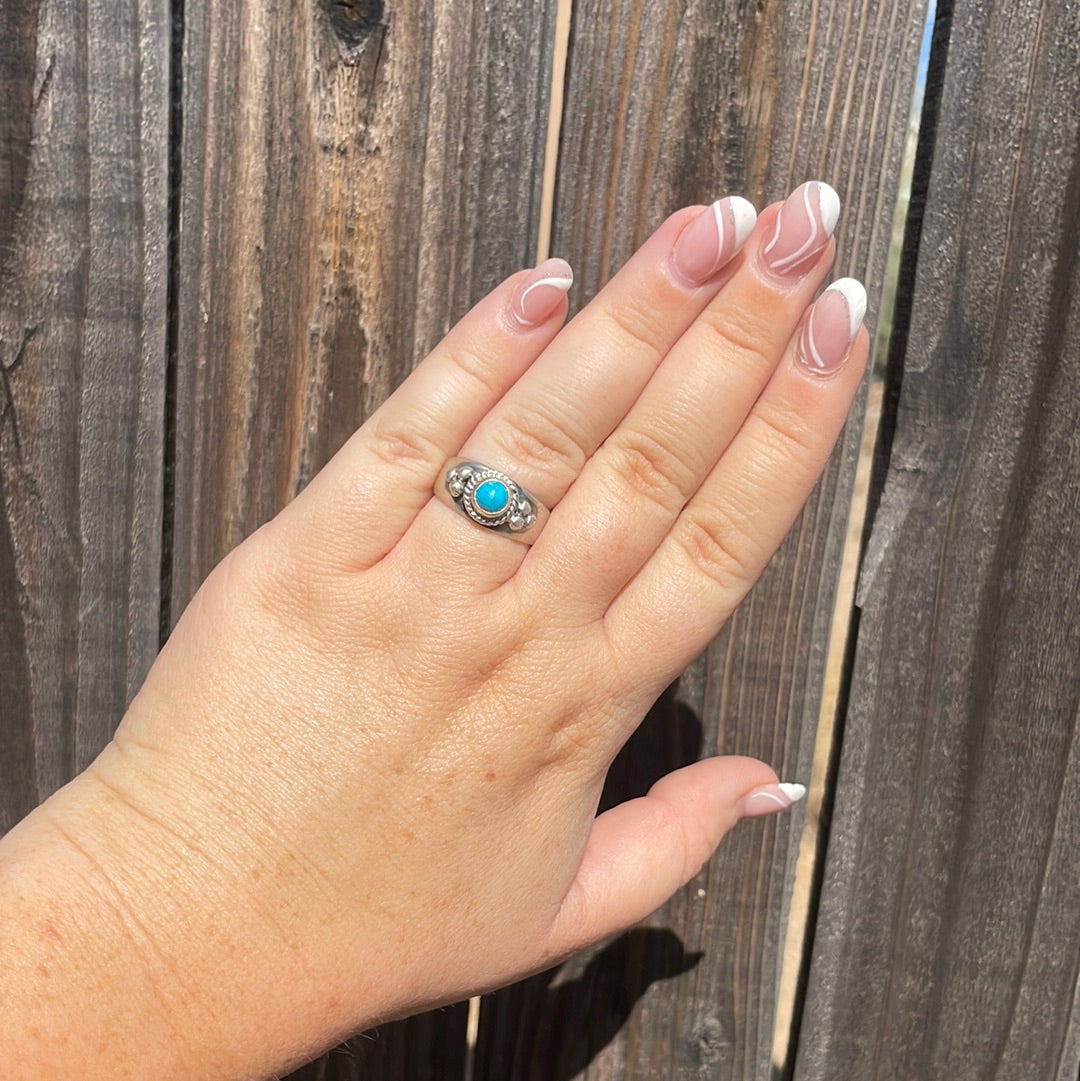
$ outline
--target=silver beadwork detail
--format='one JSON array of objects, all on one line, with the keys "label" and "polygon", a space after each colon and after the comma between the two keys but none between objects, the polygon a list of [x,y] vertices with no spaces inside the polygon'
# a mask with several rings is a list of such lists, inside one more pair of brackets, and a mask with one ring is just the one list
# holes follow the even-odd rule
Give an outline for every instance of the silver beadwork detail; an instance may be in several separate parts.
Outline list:
[{"label": "silver beadwork detail", "polygon": [[[487,528],[502,532],[521,533],[536,523],[536,509],[530,497],[507,475],[474,462],[462,462],[447,472],[445,480],[446,488],[452,499],[474,522]],[[476,489],[487,481],[497,481],[506,486],[509,496],[506,507],[495,516],[485,513],[477,507],[474,498]]]}]

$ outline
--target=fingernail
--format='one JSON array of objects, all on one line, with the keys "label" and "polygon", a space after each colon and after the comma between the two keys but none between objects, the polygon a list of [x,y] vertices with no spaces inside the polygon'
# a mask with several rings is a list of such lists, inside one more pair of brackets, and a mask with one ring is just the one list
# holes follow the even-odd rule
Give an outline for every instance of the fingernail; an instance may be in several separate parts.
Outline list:
[{"label": "fingernail", "polygon": [[791,278],[799,275],[809,268],[816,257],[825,247],[835,228],[840,213],[840,198],[832,187],[822,181],[810,181],[796,188],[783,203],[777,217],[773,235],[762,251],[762,260],[771,273]]},{"label": "fingernail", "polygon": [[532,327],[539,325],[552,313],[573,284],[573,270],[565,260],[558,258],[550,258],[539,264],[519,286],[511,303],[511,311],[517,321],[523,326]]},{"label": "fingernail", "polygon": [[804,797],[806,793],[805,786],[795,783],[780,783],[762,786],[752,791],[743,799],[740,810],[742,818],[757,817],[779,813],[789,808]]},{"label": "fingernail", "polygon": [[727,263],[744,244],[754,228],[758,213],[749,201],[739,196],[730,196],[713,203],[690,222],[679,235],[672,250],[672,265],[679,275],[692,284],[703,282]]},{"label": "fingernail", "polygon": [[796,359],[807,369],[816,375],[828,375],[838,370],[846,358],[865,315],[867,299],[864,287],[854,278],[842,278],[832,283],[812,306],[806,319],[796,347]]}]

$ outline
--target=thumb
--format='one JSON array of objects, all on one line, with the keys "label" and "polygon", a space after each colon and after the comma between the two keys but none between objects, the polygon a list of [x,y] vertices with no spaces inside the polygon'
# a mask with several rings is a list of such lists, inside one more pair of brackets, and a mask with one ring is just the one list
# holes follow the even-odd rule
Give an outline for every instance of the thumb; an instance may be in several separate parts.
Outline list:
[{"label": "thumb", "polygon": [[564,956],[647,917],[689,881],[711,856],[722,838],[740,819],[784,811],[806,793],[802,785],[780,785],[772,769],[752,758],[730,756],[706,759],[661,777],[645,796],[619,805],[596,817],[580,866],[557,918],[551,941],[552,951]]}]

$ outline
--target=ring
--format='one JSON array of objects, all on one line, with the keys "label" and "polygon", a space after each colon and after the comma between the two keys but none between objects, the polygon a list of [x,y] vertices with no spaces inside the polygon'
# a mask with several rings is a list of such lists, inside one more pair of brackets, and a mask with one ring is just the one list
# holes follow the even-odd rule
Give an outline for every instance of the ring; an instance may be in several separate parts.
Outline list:
[{"label": "ring", "polygon": [[453,457],[443,466],[433,492],[446,505],[457,508],[476,524],[486,529],[503,534],[523,543],[532,545],[548,517],[548,509],[505,473],[471,460]]}]

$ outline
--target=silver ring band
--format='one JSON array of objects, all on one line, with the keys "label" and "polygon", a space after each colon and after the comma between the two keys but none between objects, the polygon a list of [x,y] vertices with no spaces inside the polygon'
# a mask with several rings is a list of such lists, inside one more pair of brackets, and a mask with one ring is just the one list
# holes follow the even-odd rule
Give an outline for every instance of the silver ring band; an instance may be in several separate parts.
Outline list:
[{"label": "silver ring band", "polygon": [[533,544],[550,513],[543,505],[505,473],[469,459],[452,458],[443,466],[433,492],[443,503],[458,510],[474,523],[490,531],[500,533],[522,543]]}]

